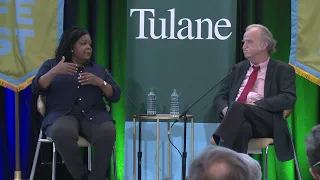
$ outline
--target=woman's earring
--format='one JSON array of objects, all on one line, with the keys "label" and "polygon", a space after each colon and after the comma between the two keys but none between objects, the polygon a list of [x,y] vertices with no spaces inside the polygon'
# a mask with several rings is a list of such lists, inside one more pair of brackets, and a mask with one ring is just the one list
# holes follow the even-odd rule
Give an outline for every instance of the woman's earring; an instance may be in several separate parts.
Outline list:
[{"label": "woman's earring", "polygon": [[73,50],[70,51],[73,53]]}]

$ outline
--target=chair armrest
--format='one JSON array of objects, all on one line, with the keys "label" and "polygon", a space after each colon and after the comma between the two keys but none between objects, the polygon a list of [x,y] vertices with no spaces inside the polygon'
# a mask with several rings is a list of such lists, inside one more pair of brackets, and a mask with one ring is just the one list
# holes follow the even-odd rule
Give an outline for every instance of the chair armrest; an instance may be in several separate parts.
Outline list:
[{"label": "chair armrest", "polygon": [[45,115],[45,100],[46,102],[45,96],[39,96],[37,100],[37,108],[40,114],[43,116]]},{"label": "chair armrest", "polygon": [[110,107],[107,103],[105,106],[107,111],[110,112]]},{"label": "chair armrest", "polygon": [[292,109],[287,110],[283,111],[283,118],[286,119],[289,117],[292,111]]},{"label": "chair armrest", "polygon": [[252,150],[256,150],[266,148],[270,145],[274,143],[274,140],[271,138],[254,138],[250,139],[250,140],[248,144],[248,151]]}]

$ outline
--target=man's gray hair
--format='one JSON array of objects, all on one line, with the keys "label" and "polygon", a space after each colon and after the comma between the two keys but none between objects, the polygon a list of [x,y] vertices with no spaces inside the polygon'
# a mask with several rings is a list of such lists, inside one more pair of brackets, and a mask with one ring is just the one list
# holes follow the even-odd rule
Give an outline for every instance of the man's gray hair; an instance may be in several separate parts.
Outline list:
[{"label": "man's gray hair", "polygon": [[249,174],[250,178],[247,180],[261,180],[262,176],[261,167],[259,163],[254,159],[250,156],[246,154],[242,153],[239,153],[239,156],[244,160],[247,165],[249,169]]},{"label": "man's gray hair", "polygon": [[[242,158],[240,158],[239,154],[229,149],[217,146],[209,146],[198,156],[193,160],[189,168],[188,180],[249,180],[249,171],[248,167]],[[220,170],[222,166],[225,170],[224,173]]]},{"label": "man's gray hair", "polygon": [[267,41],[268,44],[267,49],[268,52],[271,53],[276,51],[276,45],[277,41],[274,39],[272,34],[268,28],[260,24],[251,24],[253,25],[249,25],[246,29],[246,31],[253,28],[259,28],[261,33],[261,40],[263,41]]},{"label": "man's gray hair", "polygon": [[306,152],[308,159],[308,161],[310,165],[316,174],[317,173],[320,177],[320,125],[317,125],[312,128],[311,136],[310,134],[305,140],[306,144]]}]

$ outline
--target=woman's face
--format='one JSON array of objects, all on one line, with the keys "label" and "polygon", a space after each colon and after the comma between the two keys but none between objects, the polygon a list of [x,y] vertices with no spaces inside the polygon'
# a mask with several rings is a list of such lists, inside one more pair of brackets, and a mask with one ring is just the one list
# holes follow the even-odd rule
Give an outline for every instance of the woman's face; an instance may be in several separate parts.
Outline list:
[{"label": "woman's face", "polygon": [[81,61],[77,63],[83,63],[89,61],[91,57],[92,53],[91,42],[91,38],[89,34],[87,34],[82,36],[76,41],[75,45],[74,43],[73,51],[72,55],[74,60]]}]

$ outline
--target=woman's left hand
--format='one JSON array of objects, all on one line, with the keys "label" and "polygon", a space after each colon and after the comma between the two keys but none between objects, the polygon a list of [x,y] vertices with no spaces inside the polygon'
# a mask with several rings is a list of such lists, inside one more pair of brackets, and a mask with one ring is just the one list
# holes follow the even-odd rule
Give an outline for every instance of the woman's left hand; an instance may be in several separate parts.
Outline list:
[{"label": "woman's left hand", "polygon": [[81,85],[90,85],[99,86],[103,84],[103,80],[100,78],[92,74],[93,73],[83,72],[85,73],[80,73],[80,76],[78,78],[80,84],[81,82]]}]

